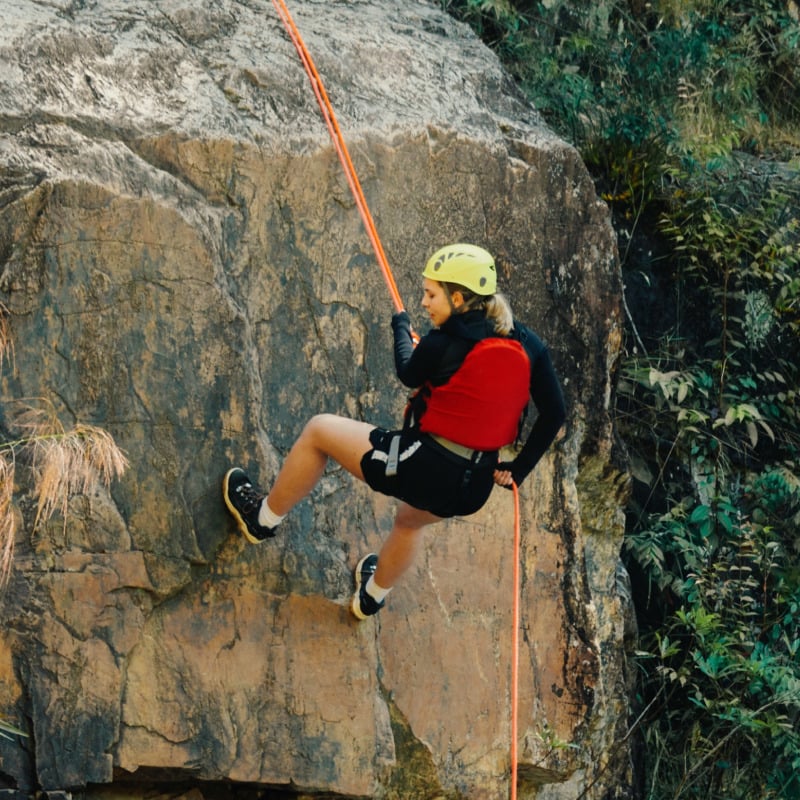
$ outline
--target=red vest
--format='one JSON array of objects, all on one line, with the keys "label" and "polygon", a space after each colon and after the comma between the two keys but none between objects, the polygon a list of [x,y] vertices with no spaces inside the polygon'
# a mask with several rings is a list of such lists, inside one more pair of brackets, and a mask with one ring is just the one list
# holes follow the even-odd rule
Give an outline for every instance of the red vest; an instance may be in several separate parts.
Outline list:
[{"label": "red vest", "polygon": [[419,427],[422,432],[438,435],[472,449],[488,451],[499,449],[513,442],[518,433],[520,418],[529,400],[531,368],[530,359],[521,343],[512,339],[489,337],[478,342],[467,355],[462,364],[450,379],[441,386],[426,385],[426,408],[419,421]]}]

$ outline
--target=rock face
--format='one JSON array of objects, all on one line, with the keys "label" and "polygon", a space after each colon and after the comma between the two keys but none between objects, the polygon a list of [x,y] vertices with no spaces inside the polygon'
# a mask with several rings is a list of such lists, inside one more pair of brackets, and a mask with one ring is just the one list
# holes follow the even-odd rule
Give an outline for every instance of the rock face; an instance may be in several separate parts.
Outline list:
[{"label": "rock face", "polygon": [[[513,525],[512,494],[498,489],[481,513],[430,528],[424,552],[377,618],[358,625],[347,613],[354,563],[386,535],[395,506],[332,467],[314,494],[288,517],[275,540],[255,548],[238,537],[220,499],[220,477],[237,462],[267,485],[309,415],[324,410],[394,426],[406,401],[391,360],[391,303],[301,64],[270,3],[251,0],[161,0],[149,3],[20,0],[4,6],[0,43],[0,298],[9,311],[16,358],[2,373],[3,399],[41,397],[53,403],[65,425],[87,421],[111,432],[131,463],[125,478],[90,497],[73,497],[68,517],[34,529],[28,486],[18,486],[19,531],[14,572],[0,600],[0,716],[30,735],[0,740],[0,785],[23,794],[59,790],[139,796],[177,781],[197,792],[258,788],[262,797],[506,798],[509,790]],[[619,281],[611,223],[577,154],[543,125],[477,38],[429,2],[294,0],[289,4],[323,77],[395,276],[418,331],[426,329],[418,309],[421,266],[433,249],[456,240],[474,241],[495,252],[515,312],[548,342],[568,399],[566,430],[521,490],[520,797],[627,797],[625,623],[628,608],[618,562],[624,481],[614,465],[609,414],[611,377],[620,344]]]}]

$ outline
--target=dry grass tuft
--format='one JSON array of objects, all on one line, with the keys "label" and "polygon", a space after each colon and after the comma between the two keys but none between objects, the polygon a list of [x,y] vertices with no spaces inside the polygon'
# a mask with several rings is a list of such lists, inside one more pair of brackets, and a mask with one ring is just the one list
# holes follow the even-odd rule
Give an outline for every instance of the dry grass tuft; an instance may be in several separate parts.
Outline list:
[{"label": "dry grass tuft", "polygon": [[13,560],[16,529],[16,519],[12,505],[14,485],[14,475],[15,471],[13,457],[9,459],[4,454],[0,454],[0,587],[4,586],[8,580]]},{"label": "dry grass tuft", "polygon": [[[7,584],[13,561],[16,530],[16,518],[13,506],[15,471],[18,453],[24,453],[31,466],[34,479],[34,492],[39,501],[33,529],[59,512],[66,518],[70,495],[91,493],[99,482],[108,487],[111,481],[123,474],[128,464],[126,457],[106,431],[91,425],[79,424],[69,431],[64,429],[52,404],[40,399],[34,404],[15,400],[16,410],[8,423],[18,438],[14,440],[0,441],[0,589]],[[6,307],[0,302],[0,370],[6,360],[13,360],[13,346]]]},{"label": "dry grass tuft", "polygon": [[10,328],[8,321],[8,311],[5,305],[0,302],[0,369],[2,369],[5,360],[13,361],[14,351]]},{"label": "dry grass tuft", "polygon": [[35,526],[51,518],[57,511],[66,517],[69,497],[76,494],[89,494],[99,482],[108,487],[112,479],[122,476],[127,465],[127,460],[110,435],[102,429],[88,425],[77,425],[72,431],[40,436],[32,441],[33,455],[32,467],[35,479],[34,489],[39,498]]},{"label": "dry grass tuft", "polygon": [[[0,587],[5,585],[9,576],[13,558],[16,529],[16,518],[13,512],[12,503],[14,484],[14,466],[13,451],[6,453],[0,452]],[[13,358],[13,347],[8,320],[8,312],[5,306],[0,302],[0,370],[5,360]]]},{"label": "dry grass tuft", "polygon": [[129,462],[108,432],[92,425],[80,424],[68,431],[63,428],[51,404],[41,401],[36,406],[26,402],[13,416],[12,425],[19,438],[13,441],[0,444],[0,588],[8,579],[13,556],[15,520],[11,504],[13,495],[15,454],[22,449],[29,459],[34,481],[34,492],[38,499],[34,529],[60,511],[66,520],[70,496],[77,494],[90,494],[99,483],[108,487],[113,479],[122,476]]}]

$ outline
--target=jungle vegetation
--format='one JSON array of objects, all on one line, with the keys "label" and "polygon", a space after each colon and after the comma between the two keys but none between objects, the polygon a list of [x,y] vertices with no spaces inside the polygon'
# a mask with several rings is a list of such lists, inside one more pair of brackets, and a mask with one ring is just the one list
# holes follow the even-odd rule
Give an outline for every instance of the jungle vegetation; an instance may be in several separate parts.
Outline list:
[{"label": "jungle vegetation", "polygon": [[617,381],[614,422],[633,479],[622,556],[631,577],[638,624],[636,736],[639,746],[636,796],[650,800],[789,800],[800,797],[800,359],[800,14],[795,0],[542,0],[441,0],[448,13],[469,23],[498,55],[549,125],[579,150],[612,214],[623,272],[626,343]]}]

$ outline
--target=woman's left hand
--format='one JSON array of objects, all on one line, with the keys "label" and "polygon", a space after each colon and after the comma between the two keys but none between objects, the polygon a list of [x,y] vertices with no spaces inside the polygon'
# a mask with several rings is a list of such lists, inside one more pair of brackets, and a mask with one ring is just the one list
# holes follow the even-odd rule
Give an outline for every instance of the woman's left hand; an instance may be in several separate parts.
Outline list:
[{"label": "woman's left hand", "polygon": [[493,476],[494,482],[498,485],[510,488],[513,482],[513,478],[510,470],[506,470],[496,469]]}]

